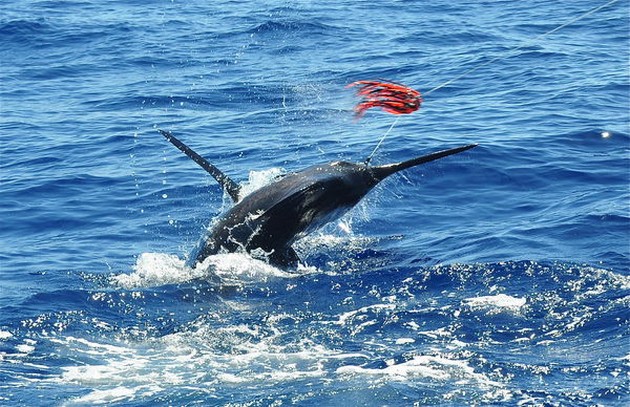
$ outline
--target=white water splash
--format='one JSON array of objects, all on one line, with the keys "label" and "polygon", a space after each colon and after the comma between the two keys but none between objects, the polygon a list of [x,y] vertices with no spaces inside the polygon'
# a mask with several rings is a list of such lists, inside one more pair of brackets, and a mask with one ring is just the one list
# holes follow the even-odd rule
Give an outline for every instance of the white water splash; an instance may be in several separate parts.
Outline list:
[{"label": "white water splash", "polygon": [[270,169],[258,171],[250,171],[248,181],[241,183],[241,198],[248,195],[254,191],[259,189],[271,183],[276,180],[276,179],[287,172],[281,168],[270,168]]},{"label": "white water splash", "polygon": [[168,284],[179,283],[189,281],[196,278],[190,269],[185,266],[184,260],[178,258],[177,256],[159,253],[142,253],[138,258],[132,274],[121,274],[113,276],[110,280],[113,285],[126,289],[157,286]]},{"label": "white water splash", "polygon": [[0,340],[6,340],[11,338],[14,335],[7,331],[0,331]]},{"label": "white water splash", "polygon": [[136,400],[153,396],[168,389],[183,386],[188,390],[207,392],[214,388],[244,383],[251,386],[272,387],[285,383],[292,383],[297,379],[312,379],[324,377],[332,373],[326,364],[340,360],[368,359],[366,355],[359,353],[347,353],[305,340],[298,343],[283,344],[279,339],[285,334],[277,328],[273,319],[268,327],[244,325],[246,324],[221,327],[210,327],[201,319],[185,331],[149,339],[145,342],[135,343],[104,344],[72,337],[50,338],[59,348],[80,358],[90,357],[91,363],[62,367],[61,375],[52,379],[54,383],[78,385],[94,389],[88,393],[68,401],[67,405],[101,404]]},{"label": "white water splash", "polygon": [[316,269],[304,266],[300,266],[295,272],[286,272],[268,264],[263,261],[254,259],[246,254],[236,253],[227,253],[210,256],[193,268],[187,267],[184,260],[172,255],[161,253],[142,253],[138,258],[131,274],[124,273],[112,276],[110,280],[112,285],[125,289],[156,287],[169,284],[183,284],[199,279],[214,282],[221,285],[240,285],[252,283],[265,283],[271,278],[293,278],[308,273],[315,272]]},{"label": "white water splash", "polygon": [[505,294],[499,294],[492,296],[483,296],[465,299],[463,300],[463,304],[474,310],[479,309],[493,309],[498,311],[517,312],[526,304],[526,299],[524,298],[513,297]]},{"label": "white water splash", "polygon": [[250,283],[265,283],[271,278],[292,278],[300,275],[301,273],[293,273],[284,271],[273,266],[261,260],[254,259],[246,254],[238,253],[227,253],[210,256],[201,263],[197,265],[196,269],[206,270],[206,276],[210,270],[213,277],[218,277],[221,284],[231,285],[230,284],[238,285]]},{"label": "white water splash", "polygon": [[467,382],[471,384],[478,384],[493,387],[502,387],[501,383],[494,382],[482,374],[476,373],[472,367],[464,360],[460,360],[450,359],[444,356],[434,356],[418,355],[407,361],[402,363],[395,363],[391,360],[386,367],[377,369],[373,368],[365,368],[358,366],[343,366],[337,369],[335,372],[343,377],[360,375],[359,376],[387,378],[392,380],[403,381],[407,380],[411,378],[424,377],[441,381],[451,381],[456,380],[460,382]]}]

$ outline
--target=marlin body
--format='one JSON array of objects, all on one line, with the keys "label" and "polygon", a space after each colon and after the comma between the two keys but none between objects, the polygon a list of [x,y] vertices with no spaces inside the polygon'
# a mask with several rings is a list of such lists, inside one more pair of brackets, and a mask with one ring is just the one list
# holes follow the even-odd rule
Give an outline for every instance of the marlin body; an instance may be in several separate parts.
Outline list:
[{"label": "marlin body", "polygon": [[338,219],[352,208],[383,179],[402,170],[432,161],[473,148],[476,144],[469,145],[430,154],[399,163],[380,166],[372,166],[341,161],[311,166],[301,171],[288,174],[244,197],[240,197],[240,186],[194,151],[168,132],[160,130],[164,137],[205,169],[219,182],[235,203],[206,233],[188,259],[188,264],[191,268],[211,255],[227,252],[246,252],[254,257],[263,259],[280,268],[296,268],[300,259],[292,247],[294,242],[330,222]]}]

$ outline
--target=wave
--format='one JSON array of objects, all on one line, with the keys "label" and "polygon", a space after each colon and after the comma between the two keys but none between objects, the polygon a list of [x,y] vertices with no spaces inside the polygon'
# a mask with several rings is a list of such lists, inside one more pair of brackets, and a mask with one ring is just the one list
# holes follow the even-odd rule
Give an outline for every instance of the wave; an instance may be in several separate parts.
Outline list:
[{"label": "wave", "polygon": [[[132,32],[132,25],[126,22],[103,24],[82,24],[78,21],[71,25],[63,25],[59,23],[54,23],[55,19],[51,18],[40,18],[31,20],[12,20],[0,23],[0,41],[4,46],[5,50],[11,50],[17,54],[21,54],[25,45],[27,50],[47,48],[69,48],[87,43],[94,43],[98,49],[97,40],[105,38],[117,39],[119,41],[127,41],[129,33]],[[59,54],[55,60],[66,60],[67,55]]]},{"label": "wave", "polygon": [[312,35],[318,35],[325,34],[336,29],[335,27],[322,23],[310,21],[288,20],[285,21],[269,20],[259,24],[247,32],[254,34],[284,34],[293,33],[303,35],[303,34]]},{"label": "wave", "polygon": [[39,35],[47,34],[54,30],[54,26],[45,17],[32,20],[11,20],[0,23],[0,37],[4,43],[9,38],[15,41],[28,41]]},{"label": "wave", "polygon": [[[629,277],[589,266],[560,263],[514,262],[441,265],[382,271],[371,270],[340,275],[315,271],[297,276],[254,263],[242,255],[216,256],[210,263],[216,270],[184,269],[181,259],[157,254],[144,254],[132,276],[112,275],[117,300],[107,288],[91,293],[89,314],[100,304],[111,313],[146,312],[150,302],[163,309],[165,298],[172,313],[183,305],[196,308],[192,319],[169,330],[145,331],[152,323],[163,324],[165,318],[159,313],[144,316],[146,328],[132,325],[127,329],[115,328],[105,321],[78,314],[73,323],[91,325],[91,334],[66,327],[51,335],[48,331],[62,316],[48,315],[30,329],[44,329],[24,340],[19,330],[0,330],[0,345],[12,351],[3,353],[6,361],[35,357],[52,345],[61,365],[53,370],[46,368],[29,377],[41,386],[78,386],[88,390],[66,401],[75,404],[156,400],[168,393],[170,402],[198,392],[223,399],[234,386],[270,391],[278,386],[297,386],[316,382],[322,395],[333,395],[338,387],[359,400],[359,390],[368,385],[386,392],[398,387],[417,392],[434,404],[446,394],[455,400],[470,400],[459,392],[462,385],[475,393],[475,399],[490,402],[530,400],[539,396],[529,391],[524,378],[536,379],[578,362],[583,355],[565,353],[578,341],[596,354],[608,352],[612,342],[621,341],[630,289]],[[222,283],[235,284],[242,288],[222,293],[211,302],[201,300],[202,285],[212,285],[210,274],[220,271]],[[522,365],[523,352],[545,352],[547,359]],[[160,284],[174,285],[169,293],[185,292],[184,296],[154,296]],[[604,330],[612,339],[603,347],[589,340]],[[614,371],[624,362],[620,360],[605,367]],[[594,366],[575,374],[589,375]],[[241,395],[246,399],[256,396],[249,391]],[[83,293],[70,296],[77,302]],[[56,302],[55,298],[40,298],[47,301]],[[520,356],[517,361],[512,356],[516,351]]]}]

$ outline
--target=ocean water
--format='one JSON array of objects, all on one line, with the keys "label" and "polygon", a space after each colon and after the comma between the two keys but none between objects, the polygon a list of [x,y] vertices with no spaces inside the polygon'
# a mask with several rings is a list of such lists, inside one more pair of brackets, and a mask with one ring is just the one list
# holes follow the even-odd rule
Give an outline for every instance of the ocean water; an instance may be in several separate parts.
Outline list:
[{"label": "ocean water", "polygon": [[[466,2],[242,1],[12,1],[1,4],[0,20],[0,404],[9,406],[148,405],[285,406],[594,406],[622,406],[630,404],[630,72],[630,3],[622,0],[577,19],[604,2],[581,0],[567,2],[479,0]],[[162,138],[156,128],[167,128],[244,186],[255,190],[278,174],[333,160],[363,161],[396,118],[373,109],[357,122],[351,112],[357,98],[345,86],[352,81],[379,78],[395,80],[425,92],[458,78],[427,95],[421,110],[400,119],[372,161],[382,165],[440,149],[479,142],[477,149],[407,171],[383,183],[342,220],[299,242],[297,249],[306,264],[293,274],[238,254],[217,255],[193,270],[182,264],[202,232],[230,204],[215,181]],[[574,19],[578,20],[546,36],[550,30]]]}]

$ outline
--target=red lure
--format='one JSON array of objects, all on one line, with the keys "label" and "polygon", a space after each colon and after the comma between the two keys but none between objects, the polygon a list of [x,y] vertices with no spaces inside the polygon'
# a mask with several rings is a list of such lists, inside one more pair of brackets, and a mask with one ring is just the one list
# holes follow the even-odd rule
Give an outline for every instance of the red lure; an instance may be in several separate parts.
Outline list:
[{"label": "red lure", "polygon": [[419,109],[423,100],[420,92],[406,86],[392,82],[366,81],[358,81],[345,86],[350,87],[359,86],[356,95],[362,97],[361,102],[356,105],[354,109],[357,118],[361,118],[367,109],[378,107],[387,112],[393,114],[409,114]]}]

